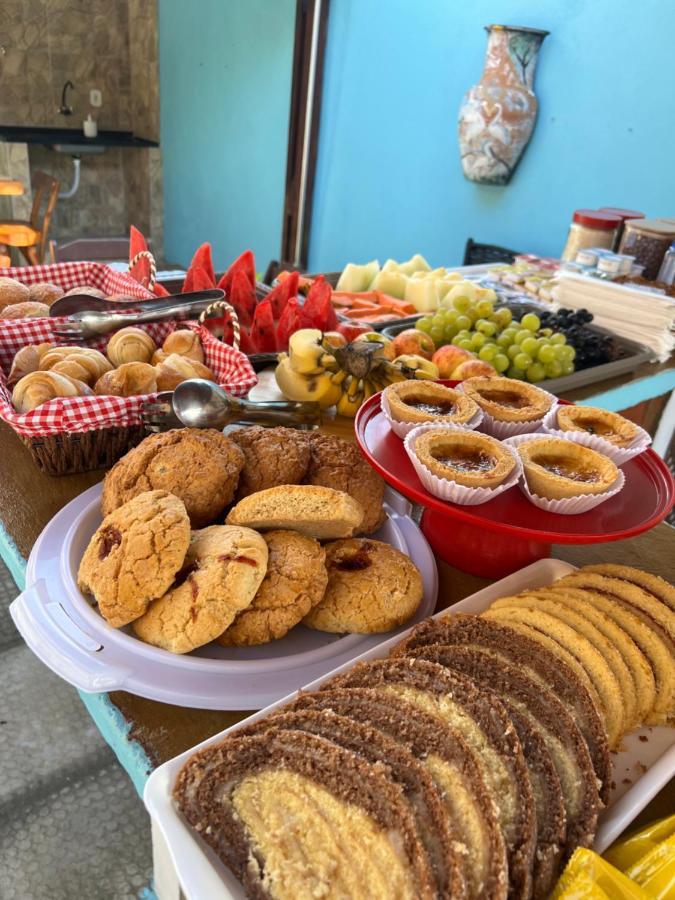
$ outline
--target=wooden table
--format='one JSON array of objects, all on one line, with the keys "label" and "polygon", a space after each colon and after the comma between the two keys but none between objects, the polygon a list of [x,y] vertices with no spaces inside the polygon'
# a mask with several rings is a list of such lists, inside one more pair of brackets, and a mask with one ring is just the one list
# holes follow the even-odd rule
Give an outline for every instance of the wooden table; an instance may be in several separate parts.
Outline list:
[{"label": "wooden table", "polygon": [[[139,790],[153,768],[242,718],[246,713],[188,709],[148,700],[123,692],[80,695],[103,735],[109,743]],[[7,425],[0,422],[0,553],[9,566],[18,584],[22,586],[26,558],[42,528],[63,505],[102,478],[102,471],[62,477],[51,477],[38,471],[28,452]],[[605,561],[634,565],[662,576],[675,584],[675,530],[663,523],[648,533],[627,541],[581,547],[565,545],[553,547],[553,555],[576,565]],[[614,397],[612,405],[614,409],[631,409],[631,417],[653,431],[665,401],[660,394],[675,388],[675,372],[670,365],[643,367],[629,376],[579,391],[569,397],[592,405],[596,396]],[[438,608],[445,608],[490,583],[487,579],[470,575],[439,562],[440,587]],[[647,808],[641,817],[644,821],[672,811],[666,788]],[[352,420],[338,418],[326,422],[324,430],[353,439]]]}]

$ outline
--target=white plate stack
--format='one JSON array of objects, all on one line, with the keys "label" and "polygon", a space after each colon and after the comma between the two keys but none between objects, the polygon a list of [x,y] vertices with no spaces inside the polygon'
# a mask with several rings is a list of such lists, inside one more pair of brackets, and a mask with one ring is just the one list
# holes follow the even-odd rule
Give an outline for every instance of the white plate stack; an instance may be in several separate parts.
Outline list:
[{"label": "white plate stack", "polygon": [[594,323],[630,340],[644,344],[652,350],[660,362],[666,361],[675,347],[675,337],[673,330],[675,323],[675,299],[640,287],[616,283],[592,277],[564,271],[559,274],[553,293],[555,301],[563,308],[588,309],[594,316]]}]

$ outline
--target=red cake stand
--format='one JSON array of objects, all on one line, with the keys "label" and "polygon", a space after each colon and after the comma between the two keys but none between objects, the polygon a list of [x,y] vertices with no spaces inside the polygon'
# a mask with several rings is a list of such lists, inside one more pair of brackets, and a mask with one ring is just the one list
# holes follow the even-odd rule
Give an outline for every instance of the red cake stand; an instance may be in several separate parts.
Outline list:
[{"label": "red cake stand", "polygon": [[363,453],[371,465],[393,487],[412,501],[423,506],[422,530],[436,554],[451,565],[472,574],[497,579],[551,554],[551,545],[599,543],[627,539],[650,529],[663,520],[673,507],[675,496],[675,481],[662,459],[653,450],[647,450],[621,467],[626,477],[625,488],[608,501],[585,513],[569,516],[549,513],[531,504],[517,485],[489,502],[476,506],[462,506],[446,502],[430,494],[420,481],[404,449],[403,441],[393,433],[380,407],[380,394],[375,394],[359,409],[355,421],[356,438]]}]

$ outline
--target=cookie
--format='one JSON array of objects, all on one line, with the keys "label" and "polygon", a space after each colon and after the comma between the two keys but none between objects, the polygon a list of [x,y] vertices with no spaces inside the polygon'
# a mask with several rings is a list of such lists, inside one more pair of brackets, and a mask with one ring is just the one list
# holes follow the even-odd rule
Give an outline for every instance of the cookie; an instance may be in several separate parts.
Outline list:
[{"label": "cookie", "polygon": [[316,540],[292,531],[276,530],[263,535],[269,551],[267,572],[251,604],[239,614],[231,626],[217,640],[223,646],[247,646],[261,644],[281,638],[303,618],[323,597],[328,579],[325,563],[325,551]]},{"label": "cookie", "polygon": [[134,633],[144,641],[174,653],[186,653],[215,639],[231,624],[237,614],[251,603],[265,575],[268,556],[267,546],[262,536],[249,529],[215,525],[193,533],[183,567],[176,577],[172,587],[159,599],[152,603],[145,614],[133,623]]},{"label": "cookie", "polygon": [[363,517],[363,510],[360,504],[344,492],[325,487],[304,485],[286,485],[267,489],[248,496],[231,509],[227,517],[227,524],[245,526],[259,530],[282,529],[293,530],[321,540],[326,540],[350,536],[359,528]]},{"label": "cookie", "polygon": [[402,625],[415,613],[423,597],[423,585],[420,573],[408,557],[385,543],[367,539],[338,540],[326,546],[326,566],[328,570],[328,584],[324,597],[302,621],[308,627],[332,633],[376,633],[388,631]]},{"label": "cookie", "polygon": [[237,499],[241,499],[253,493],[273,487],[290,484],[299,484],[305,479],[309,465],[310,453],[308,437],[305,432],[283,427],[267,428],[259,426],[251,426],[235,430],[228,436],[244,451],[245,463],[240,475]]},{"label": "cookie", "polygon": [[104,618],[114,627],[121,627],[143,615],[151,601],[161,597],[172,584],[177,573],[183,565],[190,541],[190,528],[187,513],[181,500],[166,491],[156,490],[141,493],[108,515],[92,537],[81,561],[78,573],[78,585],[82,591],[93,595]]},{"label": "cookie", "polygon": [[356,444],[331,435],[316,432],[309,435],[309,440],[311,456],[306,480],[309,484],[325,486],[344,491],[360,503],[364,511],[364,517],[357,534],[369,534],[376,530],[384,523],[385,515],[382,506],[385,484],[381,476],[372,469],[361,454]]},{"label": "cookie", "polygon": [[130,451],[115,464],[105,477],[102,498],[102,509],[105,516],[136,495],[147,490],[160,489],[170,491],[184,502],[193,528],[202,527],[216,520],[234,497],[240,471],[244,464],[244,456],[240,448],[220,432],[212,429],[175,429],[163,433],[151,435]]}]

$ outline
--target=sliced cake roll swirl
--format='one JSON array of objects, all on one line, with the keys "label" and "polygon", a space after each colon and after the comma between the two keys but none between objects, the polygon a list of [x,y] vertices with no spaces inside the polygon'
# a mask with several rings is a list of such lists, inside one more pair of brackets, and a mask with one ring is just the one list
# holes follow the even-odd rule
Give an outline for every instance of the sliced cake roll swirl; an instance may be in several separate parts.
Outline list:
[{"label": "sliced cake roll swirl", "polygon": [[360,900],[376,897],[434,900],[436,893],[430,860],[418,836],[416,822],[402,787],[390,778],[387,766],[370,764],[360,756],[312,733],[270,730],[261,735],[239,738],[234,735],[191,756],[178,775],[173,796],[181,813],[241,881],[248,897],[258,900],[292,900],[303,897],[344,896]]},{"label": "sliced cake roll swirl", "polygon": [[404,655],[411,649],[430,644],[456,644],[484,649],[510,662],[530,676],[549,687],[570,712],[586,741],[597,777],[601,784],[600,794],[604,804],[608,801],[611,778],[611,767],[606,730],[592,695],[583,680],[571,666],[541,643],[503,623],[473,615],[457,614],[426,619],[413,628],[412,633],[393,650],[396,655]]},{"label": "sliced cake roll swirl", "polygon": [[636,718],[640,724],[647,720],[653,708],[656,697],[656,685],[653,671],[648,658],[628,632],[608,615],[589,601],[589,595],[581,589],[569,588],[553,588],[546,589],[545,597],[559,604],[561,608],[569,608],[595,625],[621,654],[630,671],[636,688],[637,700]]},{"label": "sliced cake roll swirl", "polygon": [[405,746],[425,767],[440,790],[449,816],[456,832],[456,849],[464,863],[463,869],[468,897],[473,899],[506,898],[509,878],[505,847],[494,802],[483,780],[475,754],[457,731],[447,726],[440,720],[405,702],[376,690],[356,688],[320,691],[300,695],[292,705],[293,709],[328,709],[339,715],[367,723]]},{"label": "sliced cake roll swirl", "polygon": [[636,687],[625,661],[619,652],[597,627],[584,616],[559,606],[542,591],[499,599],[492,605],[491,610],[509,609],[521,621],[530,623],[550,636],[576,655],[580,662],[595,679],[603,704],[603,715],[606,726],[610,749],[615,749],[619,745],[624,734],[632,729],[638,721]]},{"label": "sliced cake roll swirl", "polygon": [[533,795],[527,767],[515,729],[500,704],[487,696],[467,679],[454,677],[440,667],[403,658],[374,661],[362,664],[326,683],[325,687],[372,687],[413,704],[440,718],[459,732],[476,753],[484,780],[496,804],[508,853],[511,896],[527,896],[531,883],[532,858],[536,841],[536,826]]},{"label": "sliced cake roll swirl", "polygon": [[560,778],[565,804],[567,820],[565,856],[569,856],[577,846],[591,846],[594,839],[601,802],[599,797],[598,786],[587,746],[580,731],[564,706],[553,693],[512,665],[506,663],[483,650],[451,645],[430,645],[410,652],[439,664],[456,670],[481,685],[485,691],[505,700],[526,716],[534,726],[538,728],[551,754]]},{"label": "sliced cake roll swirl", "polygon": [[308,732],[318,735],[359,755],[371,763],[387,767],[389,776],[401,786],[415,818],[419,837],[426,850],[433,868],[437,898],[452,900],[466,897],[464,870],[465,860],[459,852],[457,835],[439,789],[426,769],[406,747],[384,733],[360,721],[331,712],[317,709],[298,710],[277,713],[237,730],[237,737],[261,734],[271,729]]},{"label": "sliced cake roll swirl", "polygon": [[624,581],[635,585],[650,593],[668,606],[675,613],[675,588],[661,577],[643,571],[633,567],[607,563],[603,564],[587,565],[579,571],[584,574],[590,573],[604,575]]}]

